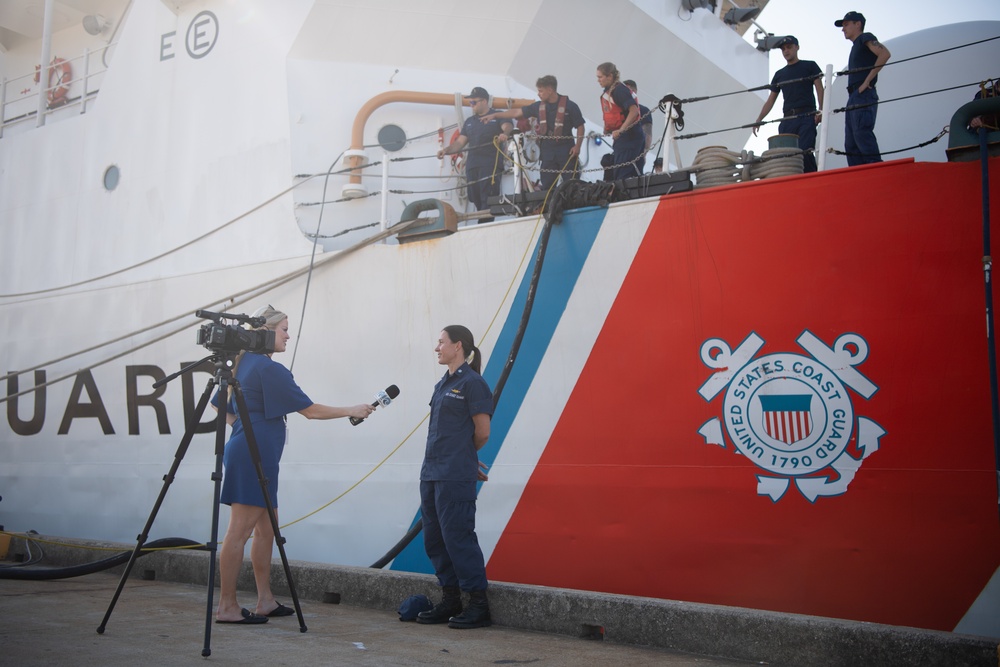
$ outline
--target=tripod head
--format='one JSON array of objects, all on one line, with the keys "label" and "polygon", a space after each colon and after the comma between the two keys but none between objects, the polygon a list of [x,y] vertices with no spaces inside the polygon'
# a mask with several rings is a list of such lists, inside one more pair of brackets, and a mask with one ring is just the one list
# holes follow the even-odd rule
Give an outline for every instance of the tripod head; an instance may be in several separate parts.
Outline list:
[{"label": "tripod head", "polygon": [[228,379],[233,377],[232,370],[235,364],[235,359],[238,353],[224,352],[218,352],[203,358],[184,367],[179,371],[168,376],[153,383],[152,387],[157,388],[166,384],[174,379],[199,367],[206,362],[211,362],[215,367],[215,378],[218,383],[224,377]]}]

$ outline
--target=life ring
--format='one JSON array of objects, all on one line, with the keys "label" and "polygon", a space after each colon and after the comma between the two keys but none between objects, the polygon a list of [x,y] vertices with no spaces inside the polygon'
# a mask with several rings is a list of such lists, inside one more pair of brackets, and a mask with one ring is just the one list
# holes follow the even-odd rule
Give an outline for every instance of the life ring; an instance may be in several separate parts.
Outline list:
[{"label": "life ring", "polygon": [[[458,172],[462,171],[464,167],[465,156],[464,152],[460,152],[451,154],[451,160],[453,168]],[[461,130],[455,130],[449,142],[449,146],[455,143],[461,135]]]},{"label": "life ring", "polygon": [[[48,79],[46,89],[46,95],[49,109],[66,104],[69,85],[72,79],[72,68],[69,62],[56,56],[51,62],[48,71]],[[35,66],[34,80],[37,84],[40,80],[40,65]]]}]

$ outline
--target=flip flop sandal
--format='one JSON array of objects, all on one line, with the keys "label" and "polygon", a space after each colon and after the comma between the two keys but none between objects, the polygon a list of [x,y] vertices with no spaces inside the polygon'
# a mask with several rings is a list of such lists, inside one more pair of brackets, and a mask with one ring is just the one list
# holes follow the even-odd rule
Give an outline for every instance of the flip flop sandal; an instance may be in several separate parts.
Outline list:
[{"label": "flip flop sandal", "polygon": [[234,621],[216,620],[215,623],[220,624],[260,624],[267,623],[269,619],[265,616],[258,615],[251,612],[245,608],[241,609],[242,619]]},{"label": "flip flop sandal", "polygon": [[281,617],[294,615],[295,611],[291,608],[287,607],[280,603],[279,602],[277,607],[266,615],[268,617]]}]

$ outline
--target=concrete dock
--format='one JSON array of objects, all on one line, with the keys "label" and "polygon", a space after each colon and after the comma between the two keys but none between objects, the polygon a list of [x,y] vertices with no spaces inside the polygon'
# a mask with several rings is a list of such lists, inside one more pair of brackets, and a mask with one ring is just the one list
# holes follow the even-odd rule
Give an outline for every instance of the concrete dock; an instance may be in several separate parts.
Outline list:
[{"label": "concrete dock", "polygon": [[[209,554],[201,551],[161,551],[138,559],[101,635],[97,631],[112,603],[124,567],[78,577],[47,580],[12,579],[0,572],[0,665],[132,664],[185,665],[204,659],[216,664],[337,665],[556,665],[611,664],[683,666],[770,665],[876,666],[933,665],[997,667],[1000,663],[997,639],[772,612],[514,584],[491,581],[490,595],[493,627],[465,631],[398,621],[398,603],[412,594],[438,595],[432,576],[292,561],[290,565],[306,628],[302,633],[297,616],[271,619],[267,624],[252,626],[206,623]],[[134,545],[112,545],[39,537],[45,541],[46,567],[66,567],[102,558],[86,548],[119,549],[129,553]],[[271,572],[275,591],[284,605],[291,606],[283,567],[277,559]],[[248,563],[240,579],[241,602],[252,609],[255,598]],[[23,541],[14,538],[6,564],[23,557]]]},{"label": "concrete dock", "polygon": [[400,622],[395,612],[300,599],[307,632],[301,633],[296,616],[271,619],[266,625],[211,625],[210,657],[202,657],[205,641],[206,587],[188,584],[129,580],[102,634],[95,632],[106,613],[119,579],[104,573],[67,580],[45,581],[0,581],[0,614],[6,620],[0,627],[0,664],[26,666],[80,665],[129,666],[137,665],[182,666],[202,661],[218,665],[361,665],[365,666],[468,665],[605,665],[626,664],[638,667],[708,667],[749,664],[744,662],[694,656],[668,650],[628,646],[515,629],[499,625],[475,630],[453,630],[444,625],[422,625]]}]

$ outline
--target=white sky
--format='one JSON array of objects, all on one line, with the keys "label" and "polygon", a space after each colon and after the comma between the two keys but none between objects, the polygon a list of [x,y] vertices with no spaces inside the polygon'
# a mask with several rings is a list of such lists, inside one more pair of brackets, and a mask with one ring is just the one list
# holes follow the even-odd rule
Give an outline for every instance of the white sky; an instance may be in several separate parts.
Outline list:
[{"label": "white sky", "polygon": [[[800,42],[799,59],[815,60],[824,71],[827,64],[832,64],[835,72],[846,68],[850,45],[833,23],[849,11],[859,11],[866,17],[866,31],[872,33],[882,42],[911,32],[952,23],[982,20],[1000,21],[1000,0],[952,0],[948,2],[925,0],[872,0],[868,2],[832,0],[771,0],[756,22],[770,33],[777,35],[794,35]],[[767,149],[766,137],[778,131],[776,124],[762,126],[757,138],[751,137],[745,148],[759,154]],[[768,78],[786,64],[779,50],[771,50]],[[781,118],[780,99],[767,119]],[[752,42],[753,26],[747,32],[747,40]],[[736,0],[737,4],[749,6],[748,0]],[[997,63],[996,76],[1000,77],[1000,63]]]}]

